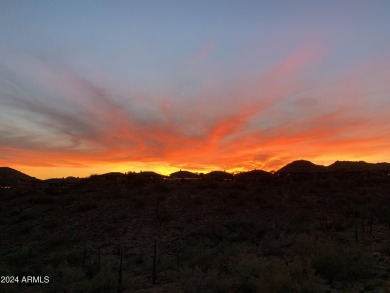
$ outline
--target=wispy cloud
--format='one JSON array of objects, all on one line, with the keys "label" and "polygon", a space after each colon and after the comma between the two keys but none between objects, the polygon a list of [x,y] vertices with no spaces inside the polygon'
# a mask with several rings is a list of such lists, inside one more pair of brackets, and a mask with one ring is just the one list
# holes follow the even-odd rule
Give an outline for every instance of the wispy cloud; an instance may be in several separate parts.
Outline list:
[{"label": "wispy cloud", "polygon": [[[382,86],[388,78],[389,66],[378,61],[376,66],[364,64],[357,70],[347,72],[332,84],[326,84],[330,80],[320,81],[314,86],[306,81],[312,69],[319,64],[326,51],[321,43],[314,39],[303,44],[265,72],[236,80],[233,84],[207,84],[196,93],[196,98],[177,98],[177,88],[154,97],[123,87],[119,88],[102,85],[63,66],[51,64],[14,52],[9,57],[15,61],[14,67],[0,66],[0,81],[2,88],[0,95],[1,113],[8,119],[0,118],[0,165],[49,166],[93,166],[110,163],[129,163],[128,170],[132,169],[131,161],[152,165],[156,163],[202,170],[211,169],[247,169],[258,168],[275,169],[291,160],[299,158],[315,159],[360,157],[364,159],[390,159],[387,154],[390,132],[389,121],[383,107],[389,107],[388,99],[382,98],[387,86]],[[203,58],[214,45],[210,43],[200,50],[195,58]],[[371,85],[379,78],[381,86]]]}]

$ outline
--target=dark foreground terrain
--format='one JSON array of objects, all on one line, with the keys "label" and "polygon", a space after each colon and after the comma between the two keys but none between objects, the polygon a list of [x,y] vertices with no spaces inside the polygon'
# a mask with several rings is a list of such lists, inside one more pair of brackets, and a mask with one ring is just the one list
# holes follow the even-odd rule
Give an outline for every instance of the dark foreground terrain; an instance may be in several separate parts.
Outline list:
[{"label": "dark foreground terrain", "polygon": [[[170,180],[113,182],[99,183],[97,178],[89,178],[70,189],[48,188],[43,190],[15,189],[0,189],[0,271],[2,276],[19,276],[19,284],[0,284],[0,292],[304,292],[390,292],[390,179],[332,178],[301,180],[275,178],[266,182],[254,181]],[[20,284],[24,276],[49,276],[48,284]]]}]

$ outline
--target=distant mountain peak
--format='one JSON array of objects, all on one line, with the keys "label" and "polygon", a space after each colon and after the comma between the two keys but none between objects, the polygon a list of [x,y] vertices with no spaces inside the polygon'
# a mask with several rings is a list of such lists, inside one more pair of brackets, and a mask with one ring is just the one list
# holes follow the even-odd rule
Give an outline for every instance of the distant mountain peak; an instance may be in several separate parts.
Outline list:
[{"label": "distant mountain peak", "polygon": [[364,161],[337,161],[327,167],[329,171],[334,171],[341,170],[357,172],[365,171],[386,170],[390,170],[390,164],[388,163],[368,163]]},{"label": "distant mountain peak", "polygon": [[0,167],[0,178],[4,179],[23,180],[28,181],[37,180],[37,179],[19,171],[9,167]]},{"label": "distant mountain peak", "polygon": [[189,171],[181,170],[180,171],[174,172],[170,174],[170,177],[173,178],[197,178],[200,176],[197,174]]},{"label": "distant mountain peak", "polygon": [[280,169],[277,173],[309,173],[324,172],[326,171],[326,167],[322,165],[317,165],[307,160],[297,160],[288,164]]}]

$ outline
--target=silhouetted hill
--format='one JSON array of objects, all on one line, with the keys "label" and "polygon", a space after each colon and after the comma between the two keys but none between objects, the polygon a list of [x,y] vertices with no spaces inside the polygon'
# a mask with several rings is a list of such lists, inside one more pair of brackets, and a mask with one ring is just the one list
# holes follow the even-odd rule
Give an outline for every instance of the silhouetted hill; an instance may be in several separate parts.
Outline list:
[{"label": "silhouetted hill", "polygon": [[362,161],[336,161],[336,162],[328,166],[327,169],[331,171],[341,171],[339,170],[353,172],[371,171],[390,170],[390,164],[388,163],[369,163]]},{"label": "silhouetted hill", "polygon": [[13,180],[17,180],[32,181],[37,180],[37,179],[21,172],[17,170],[7,167],[0,167],[0,178],[2,179]]},{"label": "silhouetted hill", "polygon": [[65,178],[65,181],[68,182],[72,183],[76,183],[81,181],[81,179],[76,177],[70,176],[69,176]]},{"label": "silhouetted hill", "polygon": [[385,171],[390,171],[390,163],[382,162],[380,163],[376,163],[375,166],[375,170],[382,171],[382,170]]},{"label": "silhouetted hill", "polygon": [[110,179],[108,178],[124,178],[126,175],[122,173],[118,172],[110,172],[108,173],[97,175],[98,177]]},{"label": "silhouetted hill", "polygon": [[370,164],[363,161],[337,161],[327,167],[328,170],[333,171],[341,171],[339,170],[346,171],[370,171],[374,170],[374,168],[373,164]]},{"label": "silhouetted hill", "polygon": [[92,175],[86,180],[90,180],[88,181],[93,182],[99,185],[110,184],[116,184],[120,182],[122,182],[126,180],[126,175],[122,173],[118,172],[112,172],[103,174],[96,175]]},{"label": "silhouetted hill", "polygon": [[183,171],[181,170],[170,174],[170,177],[174,179],[185,179],[192,178],[190,179],[199,178],[199,175],[195,173],[187,171]]},{"label": "silhouetted hill", "polygon": [[51,184],[75,184],[80,182],[82,180],[79,178],[75,178],[77,177],[68,176],[70,177],[62,178],[52,178],[44,180],[43,181],[44,183]]},{"label": "silhouetted hill", "polygon": [[290,163],[278,170],[277,173],[311,173],[326,172],[327,170],[326,166],[321,165],[317,165],[309,161],[303,160],[298,160]]},{"label": "silhouetted hill", "polygon": [[155,180],[156,179],[162,179],[166,177],[166,176],[160,174],[152,171],[142,171],[139,173],[134,173],[135,176],[144,178],[149,179]]},{"label": "silhouetted hill", "polygon": [[272,173],[262,170],[252,170],[250,171],[245,172],[241,172],[239,173],[234,175],[235,180],[251,181],[268,180],[274,177]]},{"label": "silhouetted hill", "polygon": [[210,172],[205,174],[204,177],[205,179],[220,180],[226,180],[233,179],[233,175],[227,172],[223,171],[212,171]]}]

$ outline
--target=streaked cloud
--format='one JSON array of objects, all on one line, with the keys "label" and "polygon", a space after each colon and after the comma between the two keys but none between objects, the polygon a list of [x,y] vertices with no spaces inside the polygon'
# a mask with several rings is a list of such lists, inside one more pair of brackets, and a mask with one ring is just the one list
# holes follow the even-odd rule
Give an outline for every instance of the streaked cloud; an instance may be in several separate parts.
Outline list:
[{"label": "streaked cloud", "polygon": [[[45,177],[44,172],[50,168],[82,169],[88,172],[94,170],[110,170],[127,167],[127,171],[152,168],[162,170],[185,168],[200,171],[215,169],[236,170],[259,168],[276,169],[292,160],[302,158],[329,163],[337,159],[365,159],[370,161],[389,160],[390,134],[389,118],[387,118],[390,66],[380,58],[364,62],[336,77],[312,81],[311,74],[321,68],[324,57],[328,54],[326,47],[318,38],[310,38],[265,70],[237,77],[233,82],[227,83],[214,74],[214,78],[204,80],[200,87],[190,88],[191,98],[181,96],[188,90],[185,84],[168,90],[153,89],[156,95],[147,94],[123,85],[115,86],[109,80],[104,83],[61,64],[55,64],[10,50],[3,50],[12,66],[3,63],[0,69],[0,106],[2,115],[0,127],[0,165],[20,166],[41,172],[37,176]],[[215,45],[211,41],[194,56],[192,62],[203,59]],[[248,56],[254,60],[265,56]]]}]

